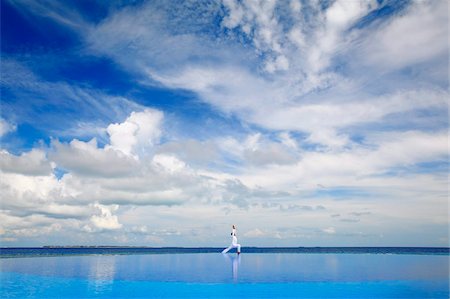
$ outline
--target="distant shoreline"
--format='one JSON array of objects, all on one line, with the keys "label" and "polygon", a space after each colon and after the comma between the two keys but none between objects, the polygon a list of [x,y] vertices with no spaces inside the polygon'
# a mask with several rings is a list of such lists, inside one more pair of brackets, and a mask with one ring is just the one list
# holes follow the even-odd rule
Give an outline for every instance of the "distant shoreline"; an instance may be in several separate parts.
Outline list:
[{"label": "distant shoreline", "polygon": [[[421,250],[419,249],[428,250],[450,250],[450,247],[419,246],[314,246],[270,247],[248,246],[244,246],[243,249],[252,250],[250,251],[261,250],[275,251],[304,250],[308,251],[311,250],[345,250],[343,251],[352,250]],[[14,246],[8,247],[0,247],[0,250],[15,249],[93,249],[121,249],[166,250],[216,250],[226,248],[224,247],[195,247],[173,246],[162,247],[150,246],[128,246],[106,245],[46,245],[42,246],[28,246],[18,247]]]},{"label": "distant shoreline", "polygon": [[[126,246],[108,246],[104,245],[98,246],[53,246],[50,245],[42,247],[0,247],[0,258],[44,257],[61,256],[98,256],[117,255],[178,254],[220,254],[224,247],[148,247]],[[450,247],[242,247],[242,254],[386,254],[409,255],[450,255]]]},{"label": "distant shoreline", "polygon": [[[119,248],[129,249],[133,248],[140,249],[138,248],[147,249],[219,249],[223,247],[195,247],[173,246],[162,247],[150,246],[131,246],[103,245],[45,245],[43,246],[28,246],[18,247],[14,246],[8,247],[0,247],[0,249],[40,249],[38,248],[47,249],[55,248],[58,249],[72,249],[81,248],[79,249],[88,248],[98,248],[103,249],[114,248],[121,249]],[[252,249],[270,249],[268,250],[277,249],[283,250],[294,249],[449,249],[450,251],[450,247],[420,246],[302,246],[280,247],[267,247],[251,246],[243,247],[243,248]]]}]

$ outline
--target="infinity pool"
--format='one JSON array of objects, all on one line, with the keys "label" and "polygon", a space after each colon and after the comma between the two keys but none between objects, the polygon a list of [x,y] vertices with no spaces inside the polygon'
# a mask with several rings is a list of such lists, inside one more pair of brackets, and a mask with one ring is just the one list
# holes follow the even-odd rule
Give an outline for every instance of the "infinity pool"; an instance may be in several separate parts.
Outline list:
[{"label": "infinity pool", "polygon": [[228,298],[232,297],[257,298],[328,298],[332,297],[351,298],[449,298],[449,255],[369,254],[334,254],[256,253],[223,255],[219,253],[189,253],[184,254],[106,255],[36,257],[0,258],[1,280],[0,298],[7,298],[203,298]]}]

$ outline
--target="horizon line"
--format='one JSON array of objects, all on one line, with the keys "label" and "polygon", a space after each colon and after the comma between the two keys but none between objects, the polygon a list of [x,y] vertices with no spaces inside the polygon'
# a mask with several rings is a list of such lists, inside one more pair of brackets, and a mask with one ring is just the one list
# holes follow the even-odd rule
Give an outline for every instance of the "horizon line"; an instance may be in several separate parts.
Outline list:
[{"label": "horizon line", "polygon": [[[63,248],[126,248],[136,248],[159,249],[218,249],[223,248],[226,246],[196,247],[174,246],[166,246],[162,247],[158,246],[122,245],[44,245],[42,246],[0,246],[0,249],[5,249],[38,248],[42,249]],[[303,248],[307,249],[312,248],[441,248],[450,249],[450,246],[280,246],[282,247],[274,246],[242,246],[242,248],[272,249],[298,249]]]}]

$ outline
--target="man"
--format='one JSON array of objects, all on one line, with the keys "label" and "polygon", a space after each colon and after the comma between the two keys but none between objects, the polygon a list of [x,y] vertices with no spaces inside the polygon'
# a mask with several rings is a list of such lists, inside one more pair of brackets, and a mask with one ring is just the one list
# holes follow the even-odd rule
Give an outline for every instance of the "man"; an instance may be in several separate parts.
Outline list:
[{"label": "man", "polygon": [[226,253],[233,248],[237,248],[237,254],[240,254],[241,245],[237,243],[236,230],[236,226],[234,225],[232,225],[232,230],[231,234],[232,238],[232,242],[230,246],[223,250],[222,253],[224,254]]}]

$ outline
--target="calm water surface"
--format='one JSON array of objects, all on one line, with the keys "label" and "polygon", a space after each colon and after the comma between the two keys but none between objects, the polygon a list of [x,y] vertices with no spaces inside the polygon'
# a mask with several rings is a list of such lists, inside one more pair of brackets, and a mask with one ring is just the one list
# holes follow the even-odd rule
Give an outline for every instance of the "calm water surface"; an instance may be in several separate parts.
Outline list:
[{"label": "calm water surface", "polygon": [[143,298],[224,298],[234,297],[275,298],[328,298],[332,297],[353,298],[449,298],[449,255],[369,254],[316,254],[260,253],[223,255],[219,253],[179,254],[111,255],[69,256],[6,258],[0,259],[1,281],[0,298],[99,298],[126,297]]}]

